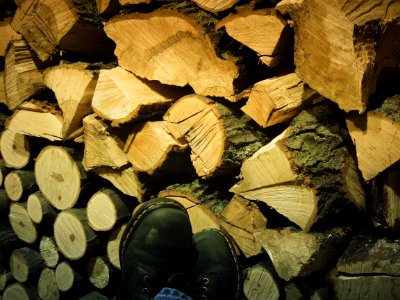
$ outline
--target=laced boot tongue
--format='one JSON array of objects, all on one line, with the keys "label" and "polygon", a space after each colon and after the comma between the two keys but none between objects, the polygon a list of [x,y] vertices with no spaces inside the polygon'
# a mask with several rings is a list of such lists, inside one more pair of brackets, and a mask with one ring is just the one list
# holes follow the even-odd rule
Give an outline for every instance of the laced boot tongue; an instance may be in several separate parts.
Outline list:
[{"label": "laced boot tongue", "polygon": [[186,294],[188,294],[190,290],[186,275],[182,272],[183,273],[175,273],[170,276],[167,281],[165,285],[167,287],[175,289],[180,291]]}]

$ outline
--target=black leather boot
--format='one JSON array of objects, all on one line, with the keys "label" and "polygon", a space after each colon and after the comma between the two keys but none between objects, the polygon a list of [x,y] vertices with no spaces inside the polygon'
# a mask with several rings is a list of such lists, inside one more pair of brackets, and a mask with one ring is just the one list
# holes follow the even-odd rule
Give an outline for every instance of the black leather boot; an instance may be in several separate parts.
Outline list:
[{"label": "black leather boot", "polygon": [[192,241],[192,229],[186,209],[179,203],[171,199],[163,198],[157,198],[143,203],[134,213],[122,236],[120,247],[121,276],[121,285],[116,299],[130,299],[143,300],[151,299],[164,287],[170,287],[179,289],[184,292],[185,284],[182,279],[186,279],[184,274],[188,265],[188,257]]},{"label": "black leather boot", "polygon": [[237,300],[242,299],[243,280],[242,273],[242,269],[235,251],[233,244],[225,233],[216,229],[207,229],[195,234],[193,238],[194,244],[193,257],[195,264],[192,274],[192,291],[191,296],[195,299],[222,300]]}]

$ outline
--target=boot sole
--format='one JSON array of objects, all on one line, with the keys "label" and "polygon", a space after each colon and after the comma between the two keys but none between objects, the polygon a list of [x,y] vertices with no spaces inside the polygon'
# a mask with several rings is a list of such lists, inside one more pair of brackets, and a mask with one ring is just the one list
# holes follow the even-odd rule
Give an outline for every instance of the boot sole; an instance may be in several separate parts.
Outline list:
[{"label": "boot sole", "polygon": [[187,212],[183,205],[176,201],[171,199],[163,198],[155,198],[157,199],[152,199],[142,203],[135,209],[132,215],[131,219],[127,225],[121,238],[120,255],[120,262],[124,261],[125,249],[126,245],[130,242],[133,234],[143,218],[151,212],[157,209],[168,207],[173,207],[177,208],[181,210],[187,214]]}]

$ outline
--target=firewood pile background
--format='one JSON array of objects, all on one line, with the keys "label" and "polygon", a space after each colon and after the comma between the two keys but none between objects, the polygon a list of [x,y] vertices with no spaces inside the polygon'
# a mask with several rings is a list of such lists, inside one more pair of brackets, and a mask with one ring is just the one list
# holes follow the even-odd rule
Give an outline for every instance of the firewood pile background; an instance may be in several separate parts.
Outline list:
[{"label": "firewood pile background", "polygon": [[121,235],[135,207],[154,197],[170,197],[182,203],[189,211],[194,233],[206,228],[219,228],[228,232],[235,241],[244,269],[244,298],[249,299],[400,299],[400,100],[400,1],[322,0],[201,0],[183,1],[161,0],[0,0],[0,185],[0,291],[3,299],[112,299],[118,287],[120,271],[118,251]]}]

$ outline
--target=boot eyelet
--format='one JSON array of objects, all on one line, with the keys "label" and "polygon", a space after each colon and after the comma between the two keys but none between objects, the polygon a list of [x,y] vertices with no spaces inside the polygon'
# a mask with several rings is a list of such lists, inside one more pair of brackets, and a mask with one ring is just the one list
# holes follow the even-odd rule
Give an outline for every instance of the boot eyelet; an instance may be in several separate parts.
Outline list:
[{"label": "boot eyelet", "polygon": [[149,294],[149,289],[147,288],[143,288],[142,291],[143,295],[148,296]]},{"label": "boot eyelet", "polygon": [[200,298],[206,300],[209,298],[205,295],[201,295]]},{"label": "boot eyelet", "polygon": [[205,277],[206,278],[202,278],[202,283],[204,284],[208,284],[209,283],[209,279]]},{"label": "boot eyelet", "polygon": [[149,283],[150,281],[150,277],[146,275],[145,277],[144,275],[144,281],[145,283]]},{"label": "boot eyelet", "polygon": [[204,287],[204,285],[201,289],[202,293],[206,293],[207,291],[207,287]]}]

